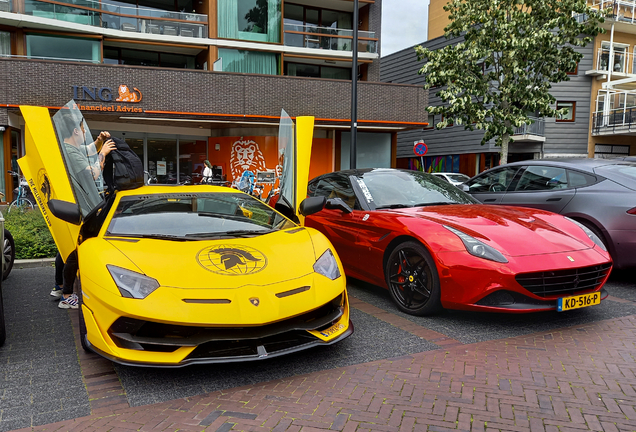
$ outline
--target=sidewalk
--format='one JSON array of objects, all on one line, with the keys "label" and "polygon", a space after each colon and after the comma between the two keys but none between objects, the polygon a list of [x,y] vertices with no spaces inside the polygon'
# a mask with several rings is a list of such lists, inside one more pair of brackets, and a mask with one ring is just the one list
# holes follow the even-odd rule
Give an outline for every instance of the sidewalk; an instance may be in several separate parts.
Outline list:
[{"label": "sidewalk", "polygon": [[[550,431],[636,431],[636,315],[529,335],[465,345],[426,329],[421,336],[429,340],[441,336],[436,342],[442,349],[309,374],[146,406],[129,407],[111,363],[79,349],[84,378],[91,400],[91,416],[20,430],[25,431],[131,431],[226,431],[237,430],[284,432],[353,431]],[[357,302],[356,308],[367,308],[368,313],[383,314],[364,302]],[[412,323],[393,316],[394,325],[408,327]],[[77,319],[73,323],[77,337]]]},{"label": "sidewalk", "polygon": [[37,259],[16,259],[14,262],[13,268],[20,269],[54,266],[55,262],[55,258],[41,258]]}]

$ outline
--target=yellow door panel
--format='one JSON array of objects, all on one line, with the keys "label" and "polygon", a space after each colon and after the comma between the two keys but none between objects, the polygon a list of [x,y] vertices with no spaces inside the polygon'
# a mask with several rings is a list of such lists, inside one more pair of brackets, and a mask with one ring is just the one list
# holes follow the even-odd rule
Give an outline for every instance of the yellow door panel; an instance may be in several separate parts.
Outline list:
[{"label": "yellow door panel", "polygon": [[25,156],[18,160],[21,169],[34,195],[36,201],[47,223],[59,251],[64,259],[76,248],[79,231],[79,226],[71,224],[53,216],[48,207],[48,200],[55,199],[74,203],[76,202],[62,157],[57,139],[48,109],[43,107],[21,106],[20,109],[25,120],[26,127],[25,142]]}]

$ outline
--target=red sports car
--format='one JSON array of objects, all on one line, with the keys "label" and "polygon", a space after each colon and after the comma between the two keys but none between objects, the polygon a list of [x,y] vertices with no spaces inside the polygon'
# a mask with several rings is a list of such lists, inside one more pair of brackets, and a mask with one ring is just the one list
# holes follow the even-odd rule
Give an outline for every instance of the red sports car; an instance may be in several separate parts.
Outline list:
[{"label": "red sports car", "polygon": [[550,212],[527,208],[483,205],[457,188],[429,174],[414,171],[390,169],[361,169],[331,173],[313,179],[309,184],[308,195],[326,198],[325,210],[307,217],[304,224],[322,231],[336,248],[348,276],[388,288],[393,300],[402,311],[415,315],[427,315],[444,308],[516,313],[552,310],[563,311],[597,304],[609,294],[602,288],[612,268],[612,261],[601,240],[586,227],[566,217]]}]

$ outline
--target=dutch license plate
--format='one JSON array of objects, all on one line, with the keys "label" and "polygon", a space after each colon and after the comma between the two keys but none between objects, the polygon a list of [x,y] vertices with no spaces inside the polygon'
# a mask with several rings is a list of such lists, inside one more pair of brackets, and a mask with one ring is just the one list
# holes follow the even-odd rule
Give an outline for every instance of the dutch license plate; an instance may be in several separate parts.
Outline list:
[{"label": "dutch license plate", "polygon": [[557,311],[563,311],[586,307],[600,304],[601,300],[601,292],[592,293],[575,296],[560,298],[557,301]]}]

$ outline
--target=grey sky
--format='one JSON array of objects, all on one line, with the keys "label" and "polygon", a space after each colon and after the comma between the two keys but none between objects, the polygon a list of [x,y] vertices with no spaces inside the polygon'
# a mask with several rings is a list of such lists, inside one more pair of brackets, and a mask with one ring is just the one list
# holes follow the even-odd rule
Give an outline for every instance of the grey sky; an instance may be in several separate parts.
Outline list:
[{"label": "grey sky", "polygon": [[427,37],[427,24],[428,0],[382,0],[382,20],[381,51],[382,57],[408,47],[424,42]]}]

